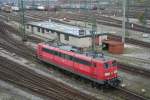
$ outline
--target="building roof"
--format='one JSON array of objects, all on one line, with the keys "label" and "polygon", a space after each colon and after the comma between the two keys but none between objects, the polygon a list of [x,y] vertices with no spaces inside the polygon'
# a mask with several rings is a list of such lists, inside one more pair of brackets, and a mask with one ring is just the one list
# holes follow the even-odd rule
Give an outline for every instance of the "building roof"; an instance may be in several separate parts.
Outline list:
[{"label": "building roof", "polygon": [[[59,32],[61,33],[70,35],[78,37],[86,37],[84,36],[88,37],[86,36],[91,36],[91,30],[86,28],[74,26],[69,25],[65,24],[52,21],[42,21],[38,22],[31,22],[27,24],[30,25],[43,28],[48,29],[52,31]],[[104,35],[107,33],[97,33],[97,35]]]},{"label": "building roof", "polygon": [[105,40],[102,42],[110,45],[124,45],[124,43],[119,41],[109,40]]}]

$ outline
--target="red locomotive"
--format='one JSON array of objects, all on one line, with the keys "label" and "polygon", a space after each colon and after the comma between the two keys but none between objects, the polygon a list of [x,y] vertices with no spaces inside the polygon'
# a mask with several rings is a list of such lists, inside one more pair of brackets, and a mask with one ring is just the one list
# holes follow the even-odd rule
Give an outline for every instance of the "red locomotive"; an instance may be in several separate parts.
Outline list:
[{"label": "red locomotive", "polygon": [[45,62],[49,63],[58,67],[62,69],[70,72],[85,78],[90,80],[96,83],[113,86],[118,86],[118,85],[120,82],[117,72],[117,66],[116,61],[109,58],[104,57],[104,55],[103,54],[90,52],[78,53],[78,49],[71,46],[57,43],[40,43],[38,45],[36,53],[37,53],[37,58]]}]

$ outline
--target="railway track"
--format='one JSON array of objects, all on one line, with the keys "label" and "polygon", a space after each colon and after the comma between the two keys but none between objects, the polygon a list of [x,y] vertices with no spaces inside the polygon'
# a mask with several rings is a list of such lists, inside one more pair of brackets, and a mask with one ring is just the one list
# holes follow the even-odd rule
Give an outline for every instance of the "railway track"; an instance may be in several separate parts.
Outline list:
[{"label": "railway track", "polygon": [[24,45],[22,41],[22,44],[20,41],[16,40],[14,40],[11,36],[12,33],[10,32],[17,33],[18,33],[17,30],[15,30],[2,22],[0,22],[0,46],[4,48],[5,49],[7,49],[11,52],[13,49],[14,53],[21,55],[23,57],[28,58],[26,59],[31,59],[35,57],[34,53],[36,52],[32,49]]},{"label": "railway track", "polygon": [[135,66],[128,65],[123,63],[118,62],[118,65],[121,70],[129,71],[130,72],[134,72],[134,74],[139,74],[137,75],[145,76],[149,78],[150,76],[150,70],[149,70],[142,68],[138,68]]},{"label": "railway track", "polygon": [[[50,85],[47,85],[43,87],[42,85],[44,85],[48,83],[50,84],[54,84],[58,85],[58,83],[56,84],[54,80],[47,78],[45,79],[47,80],[44,84],[43,81],[46,80],[39,75],[33,76],[34,75],[30,73],[23,74],[27,69],[22,67],[21,67],[22,69],[17,68],[22,65],[18,65],[15,63],[16,64],[10,63],[9,65],[9,62],[12,62],[4,58],[2,58],[0,62],[0,66],[4,66],[2,67],[5,68],[8,66],[10,67],[7,70],[13,70],[10,72],[6,71],[6,70],[2,72],[1,73],[0,77],[5,80],[13,83],[24,87],[43,95],[47,96],[54,99],[55,100],[86,100],[84,99],[91,100],[95,100],[94,97],[90,99],[87,98],[90,96],[82,96],[86,94],[84,94],[67,87],[66,88],[64,84],[63,86],[61,83],[62,87],[51,86],[51,89],[49,89]],[[34,56],[33,52],[22,43],[19,43],[19,41],[14,40],[9,36],[7,36],[7,29],[8,28],[4,27],[2,29],[0,28],[1,31],[0,32],[1,39],[0,40],[0,46],[5,49],[9,51],[10,52],[12,52],[22,56],[23,57],[29,60],[30,59]],[[15,79],[11,76],[13,76],[18,79]],[[18,76],[14,73],[20,74]],[[70,92],[66,93],[68,92],[64,92],[68,90]],[[20,76],[21,76],[21,72],[22,74],[22,77],[18,77]],[[73,95],[74,96],[70,96],[69,98],[69,95]],[[28,78],[31,78],[29,81]],[[3,33],[3,34],[1,33],[2,31]],[[57,90],[54,89],[58,88],[57,89]],[[73,94],[78,94],[76,95]],[[35,58],[34,60],[36,60]],[[41,83],[41,87],[40,85]],[[1,69],[2,71],[2,68]],[[13,69],[10,69],[11,68]],[[35,72],[34,73],[35,75]],[[10,74],[11,73],[13,74]],[[17,82],[18,81],[20,82]],[[59,84],[60,86],[60,83]]]},{"label": "railway track", "polygon": [[[33,11],[27,11],[25,17],[26,15],[26,21],[30,21],[32,20],[36,21],[45,20],[49,19],[50,17],[57,18],[62,18],[60,19],[67,18],[73,20],[84,21],[89,22],[93,19],[90,19],[94,16],[96,18],[97,22],[98,23],[104,25],[116,27],[122,27],[122,21],[120,20],[109,17],[103,16],[96,12],[90,12],[86,13],[84,12],[83,14],[79,13],[67,13],[65,12],[61,13],[57,13],[57,14],[53,12],[51,14],[50,12],[48,16],[45,11],[37,11],[31,12]],[[134,23],[134,28],[133,26],[132,28],[133,24],[132,26],[133,23],[125,23],[127,24],[126,27],[126,28],[136,31],[145,32],[149,34],[150,32],[150,28],[139,25]],[[4,14],[6,16],[11,18],[12,19],[19,21],[19,16],[18,14],[14,15],[7,14],[5,13],[1,13]],[[93,16],[91,16],[92,14]]]},{"label": "railway track", "polygon": [[[90,22],[92,19],[91,18],[95,17],[98,24],[99,23],[103,25],[111,26],[116,27],[122,27],[122,21],[120,20],[115,19],[110,17],[106,17],[99,14],[100,13],[91,12],[80,14],[82,13],[64,13],[66,12],[60,13],[50,13],[49,16],[47,15],[43,12],[41,12],[41,14],[37,12],[36,13],[28,12],[27,11],[26,15],[33,17],[39,18],[45,20],[43,19],[47,19],[50,17],[48,16],[55,18],[62,18],[60,19],[67,18],[72,20],[85,21]],[[133,28],[132,25],[134,23],[125,23],[127,24],[126,27],[127,28],[132,30],[137,31],[143,32],[150,33],[150,28],[146,27],[136,24],[135,23]],[[94,16],[91,16],[92,15]]]},{"label": "railway track", "polygon": [[150,43],[142,41],[142,42],[139,40],[128,38],[127,37],[125,41],[128,43],[141,46],[142,47],[150,48]]},{"label": "railway track", "polygon": [[[145,99],[140,98],[141,96],[140,97],[134,97],[134,98],[139,98],[134,100],[145,100]],[[16,49],[16,52],[21,52]],[[17,45],[17,41],[16,44],[13,43],[13,45]],[[12,47],[9,46],[9,49],[11,49]],[[21,50],[24,50],[24,49],[21,49],[21,47],[19,47]],[[9,39],[8,37],[3,37],[3,38],[8,38]],[[2,31],[2,32],[6,32],[6,31]],[[6,49],[8,49],[7,47]],[[18,48],[16,47],[16,48]],[[13,52],[15,52],[13,51]],[[32,56],[30,55],[30,56]],[[5,27],[6,28],[6,27]],[[9,41],[8,41],[9,42]],[[12,42],[11,42],[12,43]],[[6,44],[5,44],[6,45]],[[12,52],[12,51],[11,51]],[[26,55],[26,54],[25,54]],[[23,55],[24,56],[24,55]],[[29,55],[28,55],[29,56]],[[128,94],[129,95],[129,94]],[[130,94],[131,95],[131,94]],[[132,95],[133,96],[133,95]]]},{"label": "railway track", "polygon": [[[89,97],[89,95],[87,99],[87,96],[84,94],[83,93],[80,98],[79,94],[81,94],[81,93],[78,92],[76,95],[76,92],[72,92],[72,88],[70,91],[70,88],[63,86],[63,84],[55,82],[51,79],[38,74],[33,71],[30,70],[21,65],[18,65],[18,64],[7,59],[2,57],[0,57],[0,69],[1,67],[0,74],[0,78],[4,80],[18,85],[22,87],[27,88],[30,90],[43,95],[44,96],[48,97],[53,100],[97,100],[93,97]],[[111,92],[115,95],[116,94],[121,97],[125,98],[127,100],[131,100],[131,98],[134,100],[147,100],[147,99],[128,90],[121,88],[115,88],[115,91],[114,89],[111,91],[107,89],[104,89],[104,93]],[[68,94],[72,93],[71,94],[71,95]]]},{"label": "railway track", "polygon": [[[87,14],[88,15],[84,14],[86,15],[81,14],[65,13],[66,14],[60,13],[59,14],[51,13],[49,14],[51,15],[47,15],[45,13],[41,12],[41,14],[38,12],[33,13],[29,12],[27,12],[28,14],[26,15],[31,17],[32,18],[36,18],[33,20],[36,20],[36,22],[38,18],[40,20],[37,21],[43,20],[50,18],[48,17],[51,16],[53,18],[60,18],[58,19],[66,18],[74,20],[78,20],[83,21],[84,19],[84,21],[86,20],[87,21],[92,19],[88,18],[89,15]],[[121,23],[123,23],[119,20],[108,17],[101,16],[98,14],[94,14],[98,17],[96,17],[98,22],[101,22],[106,25],[109,23],[112,26],[121,27]],[[131,38],[126,37],[126,42],[132,44],[138,45],[143,47],[147,47],[150,48],[150,43],[146,42]],[[135,29],[137,31],[143,30],[143,32],[146,32],[146,29],[149,34],[150,32],[149,33],[150,29],[150,28],[146,28],[142,26],[134,24],[134,28],[132,29]],[[126,26],[130,27],[132,26],[132,25],[131,23]],[[7,16],[9,16],[8,14]]]},{"label": "railway track", "polygon": [[[145,11],[145,7],[147,10],[147,15],[145,16],[147,20],[148,18],[149,20],[150,13],[148,12],[150,7],[147,5],[148,6],[144,5],[143,5],[139,4],[141,5],[136,5],[132,6],[134,5],[130,6],[129,4],[128,11],[125,13],[127,13],[129,18],[137,18],[140,13],[144,13]],[[101,10],[102,9],[94,10],[89,11],[92,12],[99,13],[99,12],[103,15],[114,16],[114,15],[118,17],[122,17],[122,12],[119,10],[123,8],[121,7],[120,7],[117,5],[112,5],[114,6],[110,6],[105,9]],[[66,12],[66,10],[74,12],[79,12],[79,10],[80,10],[81,13],[88,12],[88,10],[84,11],[86,10],[79,9],[75,9],[77,8],[71,9],[67,8],[69,9],[65,9]]]},{"label": "railway track", "polygon": [[[136,45],[143,47],[150,48],[150,43],[142,41],[135,39],[126,37],[125,40],[126,43],[128,43]],[[108,39],[116,40],[117,41],[121,41],[121,36],[117,36],[115,35],[109,34]]]},{"label": "railway track", "polygon": [[75,90],[68,86],[66,86],[54,80],[36,73],[36,72],[33,71],[23,66],[9,60],[3,57],[0,57],[0,66],[1,70],[0,77],[4,80],[9,81],[16,84],[20,86],[20,85],[31,90],[48,97],[53,100],[97,100],[93,97],[91,97],[84,94],[76,90]]},{"label": "railway track", "polygon": [[121,95],[126,97],[126,100],[147,100],[149,99],[142,96],[131,91],[120,87],[119,87],[115,89],[119,90],[118,91],[114,93],[122,94]]},{"label": "railway track", "polygon": [[[9,31],[14,32],[12,33],[16,33],[16,31],[11,28],[13,27],[8,27],[8,26],[1,22],[1,26],[2,25],[6,27],[2,27],[5,28],[0,30],[1,31],[6,34],[1,34],[1,37],[6,40],[1,41],[3,40],[1,39],[0,45],[1,43],[1,47],[8,49],[7,48],[9,48],[8,50],[11,52],[13,49],[14,53],[15,53],[22,56],[23,57],[27,58],[28,59],[35,60],[36,62],[35,55],[35,50],[31,49],[32,48],[27,47],[22,43],[20,43],[20,42],[13,39],[7,34],[6,33],[8,32],[4,32],[6,31],[3,29],[10,29]],[[143,76],[144,74],[147,78],[148,77],[150,76],[150,73],[149,75],[150,71],[142,68],[138,68],[134,66],[123,64],[125,63],[118,63],[121,69],[127,70],[131,72],[137,73]],[[29,38],[32,42],[33,41],[37,43],[41,42],[45,42],[41,40],[36,38],[37,37],[33,37],[29,36]],[[120,37],[114,37],[118,39]],[[146,45],[142,45],[146,47],[148,46]],[[136,42],[137,41],[134,41],[134,45]],[[3,30],[4,30],[3,32],[2,30]],[[6,44],[8,45],[5,45]]]}]

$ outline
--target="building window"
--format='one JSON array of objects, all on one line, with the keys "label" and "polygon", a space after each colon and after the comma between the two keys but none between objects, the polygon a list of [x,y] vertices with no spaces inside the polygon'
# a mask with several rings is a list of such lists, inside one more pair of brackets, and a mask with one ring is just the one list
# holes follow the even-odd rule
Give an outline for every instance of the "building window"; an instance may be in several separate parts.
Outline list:
[{"label": "building window", "polygon": [[79,35],[84,35],[85,33],[85,31],[83,30],[79,30]]},{"label": "building window", "polygon": [[65,39],[65,40],[69,41],[69,35],[64,35]]},{"label": "building window", "polygon": [[38,27],[37,26],[37,31],[40,32],[40,28]]},{"label": "building window", "polygon": [[28,28],[26,29],[29,29],[29,25],[25,26]]},{"label": "building window", "polygon": [[42,33],[44,33],[44,28],[42,28]]},{"label": "building window", "polygon": [[108,63],[104,63],[104,68],[108,69],[110,67]]},{"label": "building window", "polygon": [[52,35],[53,33],[55,32],[51,30]]},{"label": "building window", "polygon": [[46,28],[46,32],[49,32],[48,28],[47,30]]}]

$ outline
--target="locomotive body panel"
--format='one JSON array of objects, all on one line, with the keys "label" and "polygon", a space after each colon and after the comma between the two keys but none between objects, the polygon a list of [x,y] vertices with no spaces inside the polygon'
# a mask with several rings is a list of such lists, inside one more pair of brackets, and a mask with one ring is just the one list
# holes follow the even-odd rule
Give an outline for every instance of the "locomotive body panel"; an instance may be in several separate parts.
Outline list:
[{"label": "locomotive body panel", "polygon": [[57,66],[58,67],[73,73],[77,75],[79,75],[83,77],[91,80],[98,83],[103,84],[108,83],[106,82],[110,81],[114,79],[117,79],[117,69],[116,62],[113,60],[101,61],[103,60],[94,59],[94,58],[79,54],[76,53],[71,51],[66,51],[59,48],[48,45],[43,44],[39,44],[37,50],[37,57],[41,60]]}]

